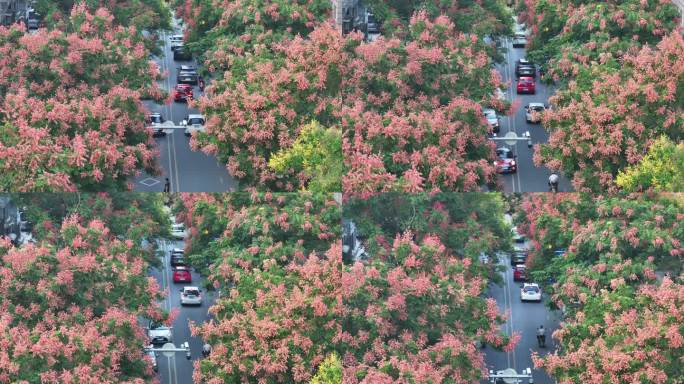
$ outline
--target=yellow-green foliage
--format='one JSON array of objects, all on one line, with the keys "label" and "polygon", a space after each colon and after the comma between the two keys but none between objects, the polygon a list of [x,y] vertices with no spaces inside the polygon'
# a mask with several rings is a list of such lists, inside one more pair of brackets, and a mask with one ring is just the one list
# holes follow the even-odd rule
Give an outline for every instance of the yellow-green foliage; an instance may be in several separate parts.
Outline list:
[{"label": "yellow-green foliage", "polygon": [[269,166],[278,173],[285,173],[289,168],[299,172],[304,172],[310,179],[308,189],[313,192],[336,192],[341,191],[341,179],[344,172],[341,145],[341,130],[336,128],[325,128],[315,121],[302,127],[299,136],[291,147],[280,151],[269,159]]},{"label": "yellow-green foliage", "polygon": [[342,384],[342,365],[340,360],[338,356],[334,353],[329,355],[318,368],[318,372],[316,374],[312,379],[309,384]]},{"label": "yellow-green foliage", "polygon": [[684,191],[684,142],[677,145],[665,137],[661,137],[650,147],[648,153],[637,165],[629,167],[619,173],[617,177],[617,183],[620,187],[629,192],[640,191],[651,189],[655,191],[676,192],[680,192]]}]

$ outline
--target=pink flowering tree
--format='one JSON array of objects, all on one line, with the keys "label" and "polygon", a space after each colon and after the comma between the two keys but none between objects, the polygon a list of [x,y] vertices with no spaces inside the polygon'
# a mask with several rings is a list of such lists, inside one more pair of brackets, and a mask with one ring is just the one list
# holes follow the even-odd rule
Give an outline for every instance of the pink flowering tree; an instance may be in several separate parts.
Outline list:
[{"label": "pink flowering tree", "polygon": [[330,195],[306,193],[284,194],[242,192],[227,194],[181,194],[178,217],[188,225],[190,236],[187,251],[193,264],[202,266],[207,273],[212,288],[220,288],[223,294],[210,310],[216,320],[192,328],[193,332],[212,344],[212,355],[196,365],[195,380],[209,383],[230,382],[254,382],[302,383],[310,381],[326,357],[336,350],[332,340],[339,326],[336,320],[339,306],[339,284],[341,271],[340,208]]},{"label": "pink flowering tree", "polygon": [[60,383],[76,381],[102,382],[142,383],[152,378],[151,364],[143,359],[142,347],[146,343],[144,331],[138,321],[139,316],[162,320],[164,316],[155,304],[161,297],[158,287],[154,281],[146,276],[146,263],[138,254],[128,252],[128,243],[114,239],[102,221],[96,219],[86,223],[74,214],[63,222],[54,241],[13,248],[5,238],[0,245],[0,308],[0,338],[3,348],[0,352],[0,382],[35,382]]},{"label": "pink flowering tree", "polygon": [[520,21],[526,23],[531,32],[532,37],[528,46],[527,57],[549,66],[547,71],[555,81],[566,81],[579,75],[583,69],[596,64],[618,67],[622,56],[636,50],[645,45],[654,45],[677,28],[680,14],[674,2],[632,0],[617,2],[608,2],[557,0],[528,0],[519,3]]},{"label": "pink flowering tree", "polygon": [[292,194],[252,193],[242,192],[227,195],[215,194],[183,194],[183,207],[179,216],[185,220],[191,234],[189,241],[188,253],[200,268],[216,263],[215,267],[219,268],[220,281],[231,281],[231,275],[235,270],[257,268],[267,259],[273,259],[282,267],[294,261],[304,262],[311,251],[322,253],[328,250],[332,241],[340,238],[340,207],[329,194],[298,193]]},{"label": "pink flowering tree", "polygon": [[550,133],[548,144],[536,146],[534,158],[536,164],[562,171],[570,177],[576,190],[585,192],[606,190],[613,191],[617,190],[615,179],[618,173],[629,166],[638,164],[658,137],[663,135],[675,142],[681,141],[684,122],[681,105],[678,101],[684,81],[684,40],[679,32],[666,36],[656,47],[646,46],[636,53],[623,56],[624,61],[621,67],[595,66],[579,74],[576,79],[549,100],[555,107],[544,115],[543,124]]},{"label": "pink flowering tree", "polygon": [[70,17],[53,30],[42,29],[28,35],[19,25],[0,28],[0,46],[4,53],[0,74],[0,189],[17,191],[104,190],[127,188],[126,179],[144,169],[153,173],[156,169],[156,157],[151,136],[145,129],[145,113],[139,98],[146,94],[161,100],[164,94],[155,86],[159,73],[150,61],[141,37],[131,28],[116,26],[111,15],[103,8],[91,14],[82,3],[72,9]]},{"label": "pink flowering tree", "polygon": [[356,262],[353,266],[346,267],[342,275],[341,292],[343,306],[340,320],[342,327],[335,339],[343,357],[345,383],[385,383],[404,382],[427,383],[470,383],[482,379],[486,373],[484,359],[476,342],[482,339],[495,346],[509,350],[517,340],[517,336],[509,339],[499,332],[499,323],[503,320],[493,299],[484,299],[480,296],[486,287],[486,281],[479,276],[475,265],[468,258],[460,259],[451,255],[437,237],[426,237],[417,243],[412,240],[413,234],[407,232],[396,237],[390,251],[373,255],[367,263]]},{"label": "pink flowering tree", "polygon": [[269,47],[274,43],[297,36],[306,37],[318,23],[326,21],[330,15],[331,2],[326,0],[239,0],[226,2],[221,0],[175,0],[176,13],[188,24],[187,41],[196,45],[195,53],[201,55],[208,70],[212,73],[220,74],[232,66],[234,60],[238,60],[247,52]]},{"label": "pink flowering tree", "polygon": [[[340,82],[350,75],[349,54],[344,51],[344,41],[330,25],[324,24],[314,30],[306,39],[298,36],[272,45],[268,48],[260,48],[255,54],[236,57],[230,72],[226,71],[222,79],[217,79],[208,90],[208,96],[200,98],[198,106],[208,119],[206,135],[200,135],[194,144],[206,152],[216,154],[227,166],[232,175],[248,185],[278,190],[291,190],[304,187],[312,176],[303,169],[297,171],[291,167],[278,173],[268,165],[270,158],[280,150],[292,147],[303,126],[315,120],[327,127],[340,127],[334,111],[339,110]],[[341,157],[329,160],[333,163],[342,163]]]},{"label": "pink flowering tree", "polygon": [[[684,227],[680,224],[684,216],[684,200],[677,194],[619,196],[615,197],[539,194],[527,196],[518,217],[518,228],[530,237],[533,247],[528,265],[535,280],[544,281],[551,276],[556,282],[545,290],[551,294],[552,305],[562,309],[565,319],[553,336],[562,345],[558,351],[544,357],[533,355],[536,366],[545,369],[560,382],[583,382],[589,383],[646,381],[656,383],[675,383],[682,379],[680,367],[683,354],[681,315],[677,310],[681,305],[682,296],[681,275],[684,258]],[[658,278],[668,274],[679,277]]]},{"label": "pink flowering tree", "polygon": [[263,264],[233,271],[231,278],[235,285],[227,291],[228,295],[209,310],[221,320],[207,323],[193,329],[193,333],[210,342],[213,346],[211,356],[196,363],[195,380],[210,383],[234,382],[251,383],[275,382],[282,383],[306,383],[313,377],[318,367],[335,347],[333,339],[338,329],[339,289],[341,268],[341,244],[332,244],[325,254],[317,255],[311,252],[303,261],[293,261],[282,268],[275,259],[264,259]]},{"label": "pink flowering tree", "polygon": [[506,108],[492,95],[502,81],[495,71],[481,41],[475,36],[457,32],[449,18],[442,16],[432,19],[423,11],[412,16],[407,41],[394,38],[377,40],[371,43],[362,43],[359,35],[347,41],[352,45],[361,73],[346,87],[342,115],[344,158],[350,170],[343,180],[343,191],[350,195],[365,197],[384,191],[397,190],[414,193],[426,190],[464,191],[477,190],[481,185],[494,181],[496,173],[492,164],[495,146],[486,137],[491,132],[482,115],[481,104],[493,105],[498,109]]},{"label": "pink flowering tree", "polygon": [[619,254],[611,254],[590,267],[569,268],[554,299],[574,304],[571,314],[553,335],[563,347],[559,350],[543,357],[533,352],[533,360],[536,367],[544,369],[560,382],[565,383],[579,382],[591,384],[610,382],[643,382],[669,384],[681,382],[684,378],[680,365],[684,357],[684,311],[684,286],[681,282],[684,275],[674,278],[667,277],[657,282],[653,264],[648,260],[643,263],[622,258]]}]

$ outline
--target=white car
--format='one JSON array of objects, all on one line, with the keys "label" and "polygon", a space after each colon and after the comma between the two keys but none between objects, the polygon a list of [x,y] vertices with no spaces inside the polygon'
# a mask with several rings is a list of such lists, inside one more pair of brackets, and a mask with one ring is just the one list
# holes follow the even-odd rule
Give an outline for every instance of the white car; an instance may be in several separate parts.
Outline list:
[{"label": "white car", "polygon": [[171,235],[174,239],[183,240],[187,237],[187,232],[183,224],[172,224],[171,233]]},{"label": "white car", "polygon": [[187,286],[182,289],[181,288],[180,305],[202,305],[202,300],[201,291],[198,287],[194,286]]},{"label": "white car", "polygon": [[182,126],[186,126],[185,135],[189,137],[196,132],[205,132],[205,126],[204,128],[205,120],[203,115],[197,114],[189,114],[181,123]]},{"label": "white car", "polygon": [[517,32],[514,37],[512,43],[513,48],[524,48],[527,44],[527,37],[525,33]]},{"label": "white car", "polygon": [[542,294],[538,284],[534,283],[524,283],[521,289],[521,301],[534,301],[541,302],[542,298]]},{"label": "white car", "polygon": [[183,46],[183,42],[184,40],[183,35],[173,35],[169,37],[171,48],[173,50],[178,47]]},{"label": "white car", "polygon": [[500,130],[500,122],[495,110],[493,109],[487,108],[482,110],[485,117],[488,123],[492,128],[493,132],[498,133]]},{"label": "white car", "polygon": [[153,345],[162,345],[169,342],[172,342],[172,328],[164,325],[160,323],[154,321],[150,321],[148,328],[148,336],[150,340]]},{"label": "white car", "polygon": [[528,104],[525,108],[526,123],[537,123],[541,122],[542,113],[546,110],[546,106],[542,103],[533,102]]}]

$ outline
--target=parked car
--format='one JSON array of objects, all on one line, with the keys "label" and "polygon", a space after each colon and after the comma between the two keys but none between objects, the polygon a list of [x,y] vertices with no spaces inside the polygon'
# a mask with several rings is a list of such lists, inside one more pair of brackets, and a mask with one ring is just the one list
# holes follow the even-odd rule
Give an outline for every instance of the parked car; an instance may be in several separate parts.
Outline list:
[{"label": "parked car", "polygon": [[178,266],[173,269],[173,282],[176,283],[184,282],[187,283],[191,283],[192,279],[190,271],[186,266]]},{"label": "parked car", "polygon": [[162,345],[169,342],[172,342],[172,329],[166,326],[161,323],[150,320],[148,328],[148,335],[150,342],[154,345]]},{"label": "parked car", "polygon": [[513,239],[514,241],[517,245],[523,244],[527,241],[526,240],[525,236],[519,233],[516,226],[511,229]]},{"label": "parked car", "polygon": [[173,223],[171,229],[171,234],[172,238],[179,240],[184,240],[187,236],[187,232],[184,226],[184,224],[180,223]]},{"label": "parked car", "polygon": [[526,272],[526,267],[523,265],[517,265],[513,267],[513,280],[516,281],[524,281],[527,279]]},{"label": "parked car", "polygon": [[535,82],[534,78],[530,77],[521,77],[518,79],[518,83],[516,87],[516,90],[518,94],[525,93],[535,94],[536,91],[535,86]]},{"label": "parked car", "polygon": [[542,113],[546,110],[546,106],[542,103],[533,103],[529,103],[525,108],[526,123],[540,123],[541,121]]},{"label": "parked car", "polygon": [[523,48],[526,46],[527,42],[527,37],[525,33],[521,33],[519,32],[515,34],[512,42],[512,46],[515,48]]},{"label": "parked car", "polygon": [[511,256],[511,265],[514,266],[520,264],[525,264],[528,255],[527,251],[521,250],[515,250]]},{"label": "parked car", "polygon": [[524,283],[521,288],[521,301],[534,301],[541,302],[542,298],[542,294],[541,290],[538,285],[539,284],[533,283]]},{"label": "parked car", "polygon": [[500,121],[498,116],[497,115],[495,110],[488,108],[484,109],[483,108],[483,113],[488,123],[492,129],[494,133],[499,133],[500,129]]},{"label": "parked car", "polygon": [[203,115],[199,114],[189,114],[181,123],[182,126],[186,126],[185,133],[188,137],[197,132],[205,132],[205,126],[204,128],[205,120]]},{"label": "parked car", "polygon": [[193,93],[192,86],[188,84],[177,84],[174,89],[173,95],[174,101],[178,102],[183,101],[187,101],[193,98]]},{"label": "parked car", "polygon": [[[157,353],[152,350],[149,349],[145,351],[145,358],[149,360],[151,364],[154,371],[157,372],[158,370],[157,357]],[[149,348],[153,348],[154,346],[155,345],[151,344],[147,347]]]},{"label": "parked car", "polygon": [[516,67],[516,77],[531,77],[536,78],[536,67],[532,65],[521,65]]},{"label": "parked car", "polygon": [[153,128],[153,134],[152,132],[153,137],[162,137],[167,135],[161,126],[165,121],[161,114],[162,113],[151,113],[148,117],[148,122]]},{"label": "parked car", "polygon": [[367,13],[366,31],[370,34],[371,33],[375,34],[380,33],[379,23],[377,21],[372,13]]},{"label": "parked car", "polygon": [[202,305],[202,298],[201,291],[198,287],[192,286],[187,286],[182,289],[181,288],[180,305]]},{"label": "parked car", "polygon": [[516,157],[510,149],[505,147],[501,147],[496,150],[497,158],[494,162],[494,164],[498,173],[513,173],[517,172],[517,166]]},{"label": "parked car", "polygon": [[173,50],[173,60],[176,61],[188,61],[192,60],[192,55],[183,45],[176,47],[177,48]]}]

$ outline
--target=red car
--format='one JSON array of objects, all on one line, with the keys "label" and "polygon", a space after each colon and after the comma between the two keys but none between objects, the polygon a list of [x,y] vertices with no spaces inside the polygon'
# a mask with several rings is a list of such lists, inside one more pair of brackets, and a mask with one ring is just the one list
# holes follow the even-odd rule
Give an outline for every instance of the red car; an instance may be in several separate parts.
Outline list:
[{"label": "red car", "polygon": [[517,166],[516,157],[509,148],[501,147],[496,150],[497,158],[494,162],[494,164],[498,173],[513,173],[517,172]]},{"label": "red car", "polygon": [[184,266],[179,266],[174,268],[173,273],[173,279],[174,283],[184,282],[186,283],[190,283],[192,282],[192,278],[190,272],[188,268]]},{"label": "red car", "polygon": [[520,77],[518,81],[517,87],[516,89],[518,94],[525,93],[529,93],[534,94],[535,92],[535,83],[534,78],[526,76],[527,77]]},{"label": "red car", "polygon": [[524,265],[516,265],[513,269],[513,280],[516,281],[526,281],[526,270]]},{"label": "red car", "polygon": [[193,98],[192,85],[188,84],[176,84],[173,95],[175,101],[177,102],[182,101],[186,101]]}]

